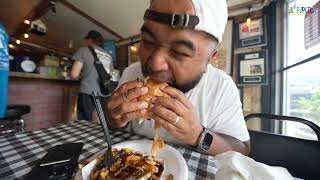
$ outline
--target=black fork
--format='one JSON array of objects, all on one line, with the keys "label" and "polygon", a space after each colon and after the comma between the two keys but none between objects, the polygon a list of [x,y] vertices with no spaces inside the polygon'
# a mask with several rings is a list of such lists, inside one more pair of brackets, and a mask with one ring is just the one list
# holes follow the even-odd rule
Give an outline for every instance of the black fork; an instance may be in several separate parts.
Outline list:
[{"label": "black fork", "polygon": [[107,152],[105,155],[104,161],[103,162],[104,166],[109,167],[110,167],[114,160],[113,161],[112,150],[112,144],[109,131],[107,124],[102,108],[100,101],[100,98],[97,92],[95,90],[92,94],[95,105],[96,110],[100,121],[100,123],[103,129],[104,134],[108,144]]}]

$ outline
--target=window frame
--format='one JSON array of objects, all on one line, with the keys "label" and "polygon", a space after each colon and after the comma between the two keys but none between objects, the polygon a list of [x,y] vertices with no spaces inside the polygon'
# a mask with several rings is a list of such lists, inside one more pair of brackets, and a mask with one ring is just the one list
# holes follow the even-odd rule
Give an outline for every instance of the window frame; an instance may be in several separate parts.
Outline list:
[{"label": "window frame", "polygon": [[[302,60],[298,62],[291,65],[288,65],[288,26],[289,21],[288,20],[288,2],[286,1],[282,1],[281,6],[281,17],[277,17],[277,20],[281,19],[283,23],[281,25],[283,30],[277,31],[277,37],[280,36],[282,45],[280,45],[281,49],[283,49],[281,57],[282,57],[282,61],[276,66],[280,68],[279,69],[278,73],[277,73],[280,78],[279,81],[281,82],[276,83],[276,89],[277,89],[281,90],[277,93],[276,97],[276,100],[279,106],[276,108],[279,113],[277,114],[288,115],[289,106],[288,103],[288,88],[287,84],[288,80],[288,73],[290,69],[297,67],[318,59],[320,58],[320,52],[308,58]],[[285,122],[280,122],[275,125],[276,134],[277,133],[284,134],[286,135],[286,126]]]}]

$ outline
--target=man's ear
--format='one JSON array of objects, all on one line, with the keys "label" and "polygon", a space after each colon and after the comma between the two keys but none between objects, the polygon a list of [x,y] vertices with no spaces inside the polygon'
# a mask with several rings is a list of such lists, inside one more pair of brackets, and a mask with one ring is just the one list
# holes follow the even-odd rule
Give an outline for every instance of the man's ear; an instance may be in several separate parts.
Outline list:
[{"label": "man's ear", "polygon": [[218,55],[218,51],[217,50],[213,50],[215,51],[211,54],[210,59],[211,60],[212,60],[216,59]]},{"label": "man's ear", "polygon": [[[214,61],[217,57],[218,54],[216,50],[212,51],[214,52],[209,56],[206,66],[207,65],[211,62],[209,61]],[[205,70],[205,74],[207,71],[207,67]]]},{"label": "man's ear", "polygon": [[207,62],[208,65],[210,61],[214,61],[217,57],[218,55],[218,51],[216,50],[214,50],[211,55],[210,55]]}]

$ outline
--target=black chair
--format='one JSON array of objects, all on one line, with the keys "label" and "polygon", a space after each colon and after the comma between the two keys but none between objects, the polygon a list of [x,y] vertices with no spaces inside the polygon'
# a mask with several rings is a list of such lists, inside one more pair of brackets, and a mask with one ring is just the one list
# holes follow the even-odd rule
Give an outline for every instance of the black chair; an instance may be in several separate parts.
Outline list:
[{"label": "black chair", "polygon": [[287,168],[291,175],[298,178],[307,179],[320,179],[320,127],[310,121],[301,118],[285,116],[274,115],[268,114],[250,114],[245,117],[246,121],[253,118],[259,118],[262,120],[279,120],[292,121],[301,123],[305,124],[311,128],[315,133],[319,141],[312,140],[308,140],[297,138],[276,134],[258,131],[248,130],[251,138],[251,152],[249,156],[255,160],[272,166],[279,166]]},{"label": "black chair", "polygon": [[30,106],[26,105],[8,105],[7,108],[5,117],[0,119],[0,135],[5,135],[15,133],[24,132],[25,122],[22,117],[25,114],[29,113],[31,109]]}]

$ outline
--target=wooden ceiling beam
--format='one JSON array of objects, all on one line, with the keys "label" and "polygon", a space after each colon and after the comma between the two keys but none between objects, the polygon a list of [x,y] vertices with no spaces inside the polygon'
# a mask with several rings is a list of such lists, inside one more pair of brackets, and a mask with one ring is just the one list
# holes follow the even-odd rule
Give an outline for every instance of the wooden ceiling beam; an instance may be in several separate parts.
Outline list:
[{"label": "wooden ceiling beam", "polygon": [[129,45],[137,42],[140,41],[141,34],[137,34],[137,35],[130,36],[122,40],[120,40],[116,42],[116,46],[118,46]]},{"label": "wooden ceiling beam", "polygon": [[125,38],[123,37],[119,34],[114,31],[106,26],[102,23],[98,21],[92,17],[88,15],[88,14],[77,7],[70,3],[66,0],[60,0],[60,4],[61,3],[68,8],[73,11],[85,18],[87,19],[96,25],[100,27],[109,33],[110,33],[116,37],[121,40]]},{"label": "wooden ceiling beam", "polygon": [[117,42],[127,41],[129,40],[133,41],[137,39],[140,39],[141,34],[140,33],[132,36],[126,37],[128,38],[123,39],[120,41]]},{"label": "wooden ceiling beam", "polygon": [[40,18],[45,14],[51,9],[55,2],[60,1],[58,0],[41,0],[27,15],[20,23],[17,28],[13,35],[14,37],[19,38],[23,33],[27,32],[30,25],[28,25],[24,24],[24,20],[28,19],[26,20],[32,21]]},{"label": "wooden ceiling beam", "polygon": [[45,1],[41,1],[38,5],[38,6],[35,7],[34,10],[30,12],[26,18],[27,19],[31,21],[35,20],[40,18],[48,12],[54,5],[54,3],[58,1],[59,0],[43,0]]}]

